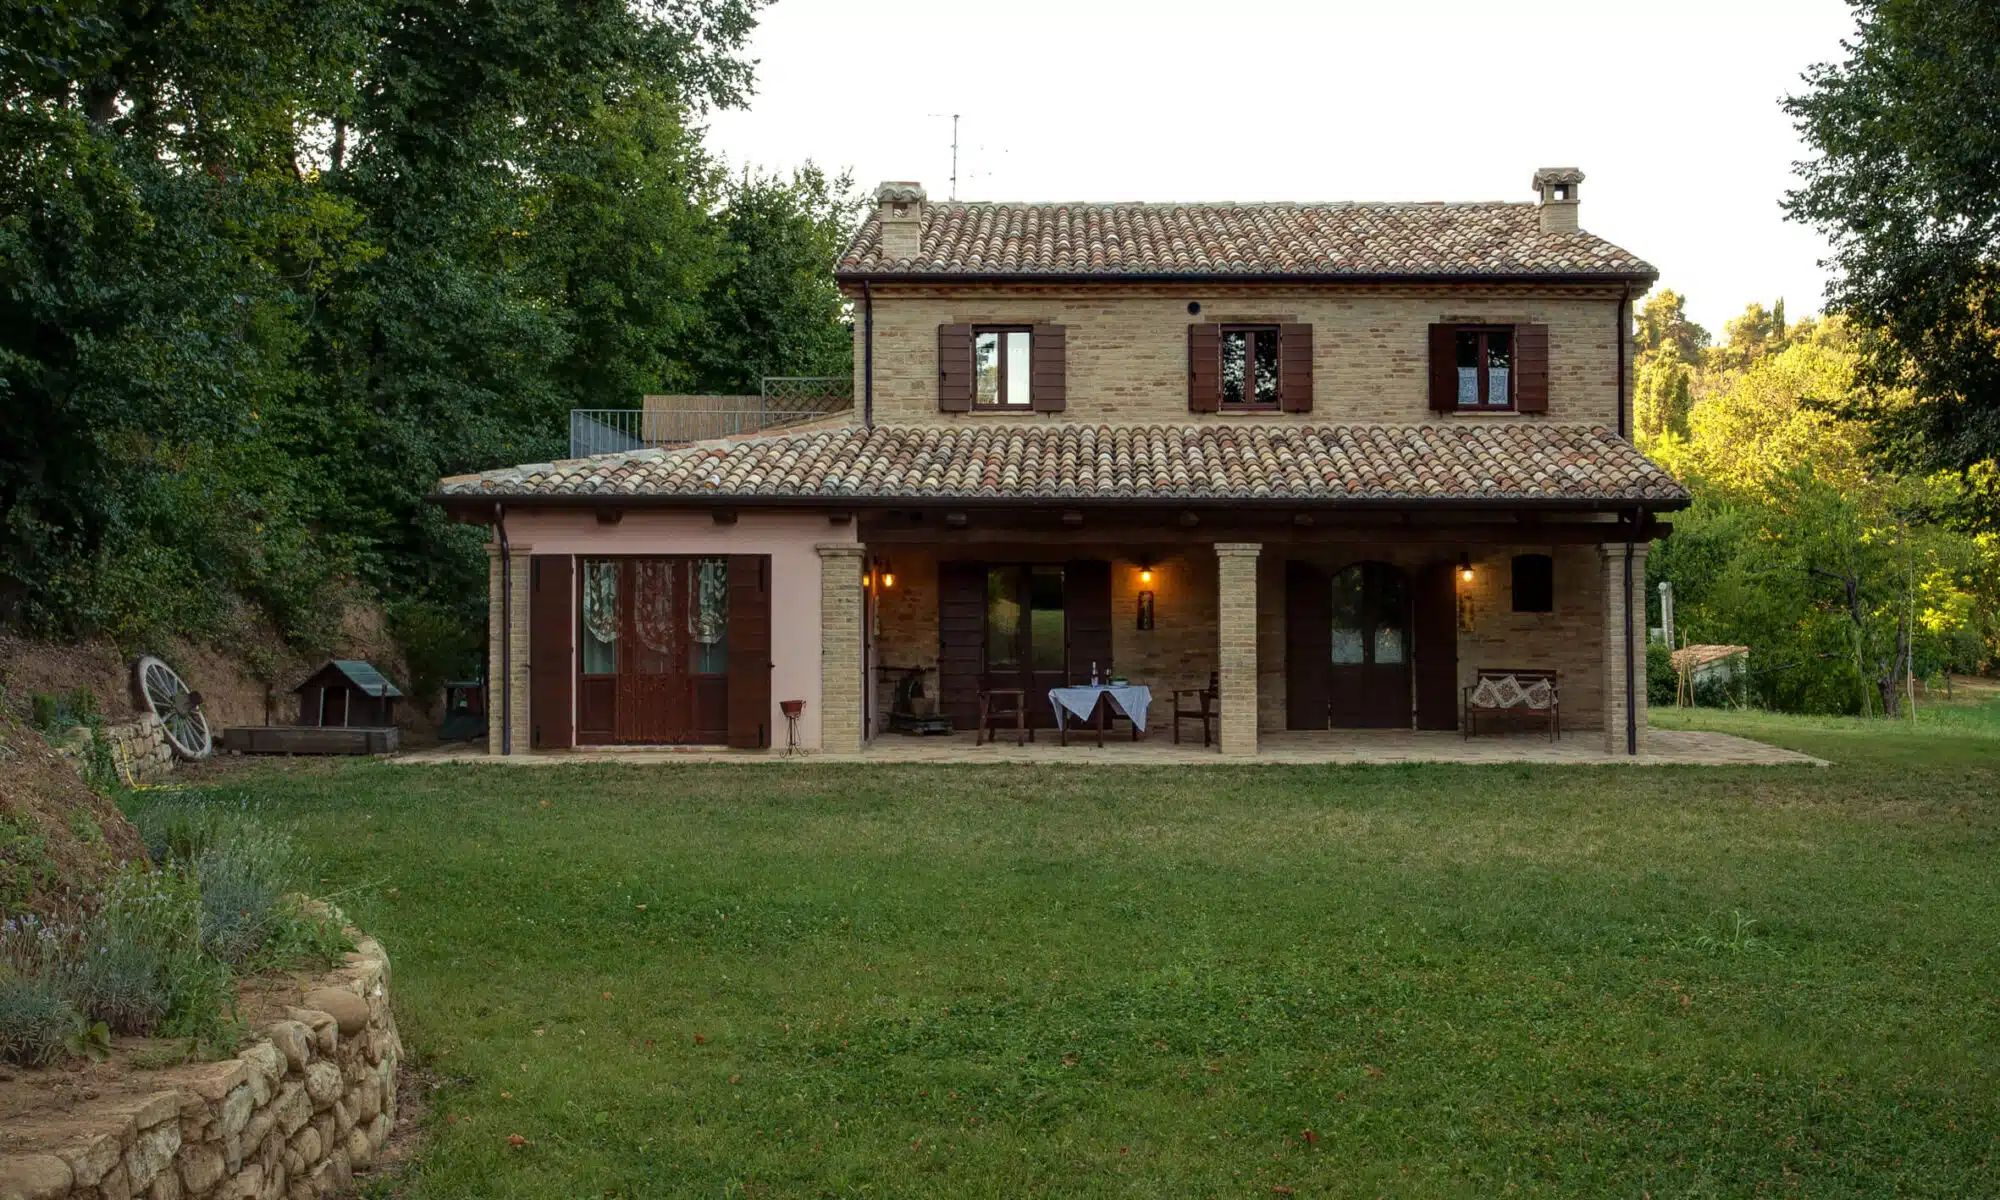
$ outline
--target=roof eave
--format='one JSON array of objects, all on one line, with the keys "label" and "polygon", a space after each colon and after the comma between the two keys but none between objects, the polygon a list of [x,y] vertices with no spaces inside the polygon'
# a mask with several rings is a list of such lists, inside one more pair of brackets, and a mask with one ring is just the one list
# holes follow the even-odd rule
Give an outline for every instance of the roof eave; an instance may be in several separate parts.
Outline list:
[{"label": "roof eave", "polygon": [[835,269],[836,283],[1051,283],[1358,284],[1412,283],[1585,285],[1590,284],[1644,284],[1649,287],[1660,278],[1658,270],[1649,266],[1642,270],[1618,272],[1367,272],[1157,272],[947,271],[864,269]]},{"label": "roof eave", "polygon": [[433,493],[425,499],[477,524],[486,524],[493,507],[559,509],[711,509],[844,510],[929,508],[1001,509],[1057,505],[1080,509],[1307,509],[1385,511],[1416,508],[1429,511],[1509,509],[1561,512],[1676,511],[1690,506],[1691,498],[1453,497],[1176,497],[1090,497],[1028,494],[1016,497],[928,495],[843,497],[824,495],[715,494],[706,496],[590,493],[547,494],[494,492],[474,495]]}]

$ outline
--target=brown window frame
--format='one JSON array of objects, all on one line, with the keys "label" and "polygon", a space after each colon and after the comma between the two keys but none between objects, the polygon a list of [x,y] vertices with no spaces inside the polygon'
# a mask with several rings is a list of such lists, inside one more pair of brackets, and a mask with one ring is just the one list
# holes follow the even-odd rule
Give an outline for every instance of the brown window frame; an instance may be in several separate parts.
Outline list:
[{"label": "brown window frame", "polygon": [[[973,373],[972,378],[972,412],[1034,412],[1033,366],[1034,326],[1024,324],[974,324],[971,332]],[[996,395],[1003,397],[1008,394],[1009,375],[1004,334],[1021,333],[1029,338],[1029,384],[1027,401],[1020,404],[1008,404],[1004,400],[993,403],[982,403],[980,399],[977,360],[977,341],[982,334],[1002,334],[998,358],[998,377]]]},{"label": "brown window frame", "polygon": [[1478,382],[1480,396],[1487,397],[1490,391],[1490,355],[1486,352],[1488,335],[1495,333],[1506,333],[1510,339],[1510,365],[1508,369],[1507,394],[1504,403],[1494,403],[1489,400],[1470,406],[1454,403],[1451,411],[1459,413],[1504,412],[1516,411],[1519,370],[1518,336],[1514,325],[1455,325],[1451,327],[1453,334],[1453,361],[1451,365],[1453,382],[1457,379],[1456,347],[1458,335],[1468,333],[1477,334]]},{"label": "brown window frame", "polygon": [[[1282,364],[1279,326],[1274,324],[1222,324],[1219,329],[1218,354],[1227,356],[1221,345],[1232,333],[1246,334],[1244,392],[1245,400],[1232,402],[1226,396],[1226,384],[1219,369],[1217,377],[1218,412],[1227,413],[1282,411]],[[1278,364],[1273,379],[1277,399],[1268,403],[1249,399],[1256,394],[1256,338],[1270,337],[1274,359]]]}]

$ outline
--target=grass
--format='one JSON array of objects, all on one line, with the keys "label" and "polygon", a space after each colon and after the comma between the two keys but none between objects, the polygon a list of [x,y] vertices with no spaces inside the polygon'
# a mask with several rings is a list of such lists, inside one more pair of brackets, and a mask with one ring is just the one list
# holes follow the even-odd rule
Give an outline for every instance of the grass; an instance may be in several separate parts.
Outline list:
[{"label": "grass", "polygon": [[2000,1020],[1996,1020],[2000,743],[1990,730],[1777,721],[1695,714],[1836,760],[1834,768],[1346,767],[1064,770],[1046,767],[407,767],[346,763],[242,775],[233,786],[294,829],[352,915],[390,948],[398,1021],[414,1058],[440,1081],[423,1151],[393,1192],[411,1197],[790,1196],[1961,1195],[2000,1191]]}]

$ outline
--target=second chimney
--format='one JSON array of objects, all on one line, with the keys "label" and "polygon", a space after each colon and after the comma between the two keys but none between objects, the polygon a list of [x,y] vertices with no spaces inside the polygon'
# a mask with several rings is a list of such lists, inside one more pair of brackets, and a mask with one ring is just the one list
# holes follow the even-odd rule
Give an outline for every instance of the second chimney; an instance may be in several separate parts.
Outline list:
[{"label": "second chimney", "polygon": [[1547,233],[1573,233],[1579,231],[1578,209],[1579,205],[1578,192],[1585,175],[1578,169],[1573,167],[1541,168],[1534,173],[1532,187],[1537,191],[1541,231]]},{"label": "second chimney", "polygon": [[910,262],[918,257],[921,249],[922,215],[926,194],[921,183],[907,181],[891,181],[880,184],[873,195],[880,223],[879,248],[880,257],[887,262]]}]

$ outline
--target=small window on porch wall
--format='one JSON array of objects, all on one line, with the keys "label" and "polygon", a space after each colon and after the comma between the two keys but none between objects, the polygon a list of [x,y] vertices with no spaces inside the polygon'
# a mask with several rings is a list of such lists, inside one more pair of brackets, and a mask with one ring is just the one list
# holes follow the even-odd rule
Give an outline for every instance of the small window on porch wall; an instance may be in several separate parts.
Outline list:
[{"label": "small window on porch wall", "polygon": [[1554,611],[1553,557],[1545,554],[1524,554],[1514,556],[1512,560],[1511,584],[1512,610],[1518,613],[1545,613]]}]

